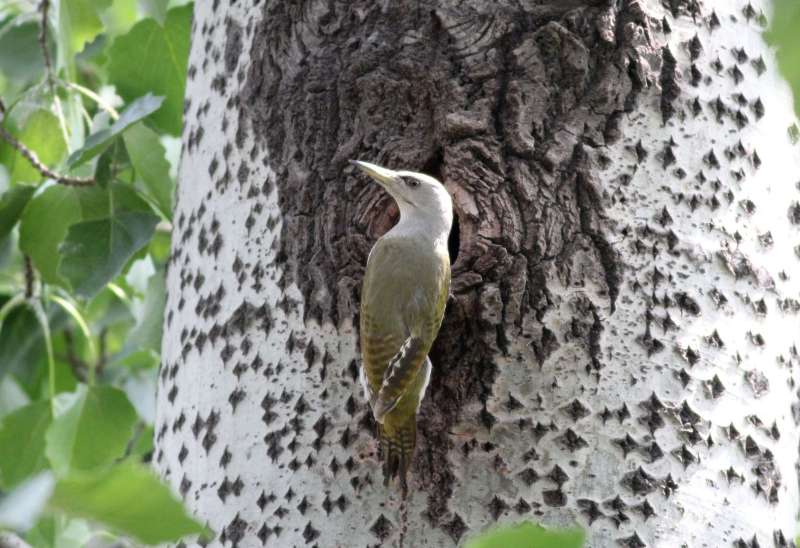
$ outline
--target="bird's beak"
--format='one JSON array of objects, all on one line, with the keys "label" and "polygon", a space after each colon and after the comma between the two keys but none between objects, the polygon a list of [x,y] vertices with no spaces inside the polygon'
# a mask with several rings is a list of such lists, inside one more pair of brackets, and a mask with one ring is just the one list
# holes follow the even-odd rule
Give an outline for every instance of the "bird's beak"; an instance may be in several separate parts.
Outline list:
[{"label": "bird's beak", "polygon": [[367,162],[350,160],[350,163],[356,166],[384,187],[388,187],[396,178],[395,172],[386,168],[373,164]]}]

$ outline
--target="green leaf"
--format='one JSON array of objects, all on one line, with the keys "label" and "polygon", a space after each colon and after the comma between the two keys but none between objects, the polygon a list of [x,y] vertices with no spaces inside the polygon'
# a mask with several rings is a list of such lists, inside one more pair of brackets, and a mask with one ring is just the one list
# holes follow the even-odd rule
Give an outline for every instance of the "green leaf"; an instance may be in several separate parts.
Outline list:
[{"label": "green leaf", "polygon": [[87,138],[84,146],[71,154],[68,161],[69,167],[75,167],[82,164],[101,153],[111,144],[113,140],[124,132],[127,128],[158,110],[164,101],[164,97],[156,96],[149,93],[132,102],[121,114],[118,120],[110,127],[94,133]]},{"label": "green leaf", "polygon": [[166,219],[171,219],[172,211],[172,198],[174,190],[174,183],[169,175],[170,166],[165,157],[165,150],[160,141],[157,133],[140,123],[131,127],[123,136],[126,148],[131,162],[136,170],[137,176],[142,182],[145,195],[157,205],[160,212]]},{"label": "green leaf", "polygon": [[158,129],[177,136],[181,133],[183,104],[190,39],[192,6],[188,5],[168,10],[164,26],[149,18],[139,22],[126,34],[117,38],[109,49],[109,79],[123,98],[128,101],[149,92],[165,96],[164,106],[150,118]]},{"label": "green leaf", "polygon": [[551,531],[530,522],[524,522],[513,526],[500,527],[483,534],[467,543],[466,548],[581,548],[584,543],[585,533],[579,529],[558,531]]},{"label": "green leaf", "polygon": [[36,189],[30,186],[19,185],[11,188],[5,192],[0,197],[0,239],[5,238],[11,231],[16,224],[24,208],[27,204]]},{"label": "green leaf", "polygon": [[160,264],[166,264],[169,259],[171,247],[171,233],[164,231],[157,231],[152,239],[148,248],[148,252],[155,263]]},{"label": "green leaf", "polygon": [[111,207],[114,200],[109,189],[97,186],[93,186],[88,188],[76,189],[75,194],[79,202],[81,215],[80,220],[84,221],[101,219],[109,216],[111,212]]},{"label": "green leaf", "polygon": [[[39,109],[31,113],[25,120],[22,129],[15,135],[19,141],[35,152],[41,162],[48,166],[54,166],[61,162],[66,152],[66,147],[59,124],[58,119],[49,110]],[[12,182],[36,183],[44,178],[18,151],[14,150],[3,154],[11,157],[6,162],[6,166],[9,170]],[[10,146],[4,143],[5,147]]]},{"label": "green leaf", "polygon": [[135,323],[135,319],[131,312],[128,303],[110,290],[102,292],[89,303],[88,307],[89,321],[95,330],[104,329],[109,329],[115,326],[124,327],[126,335],[129,328]]},{"label": "green leaf", "polygon": [[[0,71],[8,79],[12,94],[23,89],[40,78],[43,73],[44,67],[43,57],[38,42],[39,26],[38,22],[30,21],[20,24],[13,20],[4,25],[0,37]],[[10,100],[9,89],[4,89],[3,94],[6,101]]]},{"label": "green leaf", "polygon": [[52,185],[30,200],[21,217],[19,246],[22,252],[30,256],[43,281],[52,284],[66,285],[65,281],[58,275],[57,270],[59,258],[58,247],[65,237],[69,226],[82,219],[79,199],[76,190],[62,185]]},{"label": "green leaf", "polygon": [[120,359],[141,350],[154,350],[157,354],[161,350],[162,328],[166,299],[165,272],[159,270],[149,278],[143,311],[136,325],[130,332],[125,346],[121,352]]},{"label": "green leaf", "polygon": [[131,450],[131,455],[137,457],[141,460],[147,459],[149,461],[154,449],[154,430],[152,426],[144,425],[136,438]]},{"label": "green leaf", "polygon": [[[43,334],[35,315],[28,306],[20,306],[13,310],[6,318],[0,331],[0,379],[8,373],[14,374],[20,385],[28,395],[35,398],[39,396],[38,383],[41,378],[42,368],[47,365],[43,358],[45,347]],[[47,310],[48,323],[53,331],[61,329],[67,321],[67,316],[63,311],[55,306]]]},{"label": "green leaf", "polygon": [[32,547],[41,548],[84,548],[90,544],[92,533],[85,520],[75,519],[69,519],[64,516],[47,515],[40,519],[35,526],[26,535],[26,539]]},{"label": "green leaf", "polygon": [[115,36],[128,32],[133,25],[138,21],[139,17],[136,0],[113,0],[109,8],[101,13],[101,18],[104,23],[106,35]]},{"label": "green leaf", "polygon": [[[68,135],[67,147],[68,151],[74,150],[82,146],[85,140],[87,132],[86,125],[86,121],[84,116],[86,112],[81,96],[76,93],[72,93],[61,101],[61,107],[64,118],[64,122]],[[88,176],[92,174],[85,169],[83,172],[76,172],[75,174],[81,176]]]},{"label": "green leaf", "polygon": [[120,274],[126,262],[150,240],[158,220],[157,216],[153,215],[148,205],[129,187],[119,184],[110,185],[110,192],[112,208],[108,217],[76,223],[69,228],[65,239],[59,250],[62,257],[58,270],[59,274],[68,279],[72,287],[77,294],[88,297],[95,295],[110,281]]},{"label": "green leaf", "polygon": [[66,41],[71,51],[67,53],[79,53],[87,43],[91,41],[103,31],[103,25],[97,11],[110,5],[110,1],[104,0],[61,0],[59,5],[60,23],[59,33]]},{"label": "green leaf", "polygon": [[202,533],[206,530],[199,522],[189,516],[181,503],[172,493],[147,467],[129,461],[115,466],[101,474],[71,476],[58,482],[50,502],[51,506],[72,516],[81,517],[104,524],[148,544],[176,541],[185,535]]},{"label": "green leaf", "polygon": [[46,434],[46,453],[55,471],[63,476],[70,471],[86,471],[107,465],[122,456],[133,431],[133,427],[137,419],[135,410],[123,392],[113,387],[102,385],[80,390],[79,396],[69,409],[55,419]]},{"label": "green leaf", "polygon": [[115,356],[114,365],[119,365],[129,369],[130,371],[152,369],[158,367],[160,362],[158,354],[150,350],[144,350],[142,351],[138,351],[128,354],[124,354],[116,358]]},{"label": "green leaf", "polygon": [[44,454],[45,442],[45,433],[51,422],[51,413],[48,401],[44,400],[27,405],[4,417],[0,422],[0,485],[4,490],[8,490],[18,485],[26,479],[47,467],[47,461]]},{"label": "green leaf", "polygon": [[23,371],[30,368],[32,364],[37,362],[43,354],[43,337],[37,321],[34,315],[28,307],[19,307],[8,315],[0,331],[0,379],[8,372]]},{"label": "green leaf", "polygon": [[147,212],[124,212],[105,219],[78,223],[70,227],[66,238],[60,249],[62,256],[59,273],[68,279],[75,292],[82,297],[92,297],[119,274],[130,257],[149,242],[159,218]]},{"label": "green leaf", "polygon": [[58,534],[57,529],[57,517],[52,515],[48,515],[41,518],[31,530],[27,532],[25,539],[32,546],[39,548],[56,548],[56,539]]}]

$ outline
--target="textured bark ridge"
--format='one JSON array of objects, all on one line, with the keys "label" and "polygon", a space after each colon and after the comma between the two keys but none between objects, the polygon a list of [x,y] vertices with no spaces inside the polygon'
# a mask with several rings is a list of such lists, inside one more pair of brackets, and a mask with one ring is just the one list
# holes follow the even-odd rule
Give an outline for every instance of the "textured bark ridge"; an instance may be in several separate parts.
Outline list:
[{"label": "textured bark ridge", "polygon": [[[157,427],[157,467],[218,534],[217,546],[449,546],[495,523],[528,519],[552,526],[579,525],[590,530],[590,546],[790,546],[798,507],[798,408],[796,328],[800,279],[795,276],[800,193],[791,174],[800,162],[786,135],[792,101],[760,36],[763,5],[751,2],[559,0],[521,7],[519,2],[262,2],[255,0],[223,9],[217,2],[196,5],[180,186],[178,194]],[[383,488],[370,415],[358,385],[356,333],[359,285],[370,246],[397,218],[388,197],[346,165],[353,157],[439,176],[454,196],[461,241],[445,322],[431,356],[435,371],[421,413],[409,504],[403,511],[396,492]]]}]

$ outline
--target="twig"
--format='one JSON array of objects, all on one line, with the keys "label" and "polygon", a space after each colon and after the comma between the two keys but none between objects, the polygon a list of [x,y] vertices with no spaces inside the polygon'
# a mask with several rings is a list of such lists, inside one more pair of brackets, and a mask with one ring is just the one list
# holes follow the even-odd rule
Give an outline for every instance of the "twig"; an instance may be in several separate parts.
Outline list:
[{"label": "twig", "polygon": [[51,93],[51,94],[55,95],[54,77],[53,72],[52,62],[47,44],[47,30],[48,26],[47,22],[50,0],[41,0],[40,8],[41,14],[41,18],[40,31],[38,36],[38,40],[44,57],[44,62],[46,70],[46,74]]},{"label": "twig", "polygon": [[67,352],[66,361],[70,366],[76,378],[85,383],[87,380],[87,375],[88,365],[82,359],[78,357],[75,351],[74,342],[71,330],[67,328],[63,331],[66,350]]},{"label": "twig", "polygon": [[93,91],[85,87],[73,82],[66,82],[65,85],[80,92],[94,101],[104,110],[110,115],[112,119],[116,121],[119,117],[119,113],[99,95]]},{"label": "twig", "polygon": [[101,328],[99,336],[99,351],[96,361],[93,366],[78,356],[75,349],[75,344],[72,330],[68,328],[63,329],[63,333],[67,355],[59,357],[69,364],[76,378],[83,382],[87,382],[89,378],[89,374],[93,368],[95,375],[100,375],[104,367],[108,363],[107,344],[108,327]]},{"label": "twig", "polygon": [[107,345],[108,327],[104,326],[101,330],[98,336],[98,353],[95,368],[95,374],[99,376],[103,371],[103,369],[108,362]]},{"label": "twig", "polygon": [[60,98],[56,92],[52,62],[47,44],[48,13],[50,5],[50,0],[41,0],[40,7],[41,14],[40,31],[38,37],[38,41],[43,54],[46,71],[46,76],[48,85],[53,101],[56,113],[65,143],[69,143],[69,137]]},{"label": "twig", "polygon": [[26,254],[24,257],[24,265],[25,287],[25,298],[28,299],[32,298],[34,293],[35,279],[35,272],[30,256]]},{"label": "twig", "polygon": [[[52,179],[61,184],[69,186],[91,186],[95,184],[94,178],[74,177],[58,173],[50,169],[40,161],[36,153],[19,141],[4,128],[0,125],[0,137],[7,142],[28,160],[31,165],[44,176]],[[7,109],[1,98],[0,101],[0,123],[4,120]]]},{"label": "twig", "polygon": [[[40,161],[36,153],[18,140],[4,128],[0,126],[0,137],[7,142],[28,160],[31,165],[43,176],[54,180],[58,183],[68,186],[91,186],[95,184],[94,178],[76,177],[70,176],[53,171]],[[3,117],[0,117],[1,122]]]}]

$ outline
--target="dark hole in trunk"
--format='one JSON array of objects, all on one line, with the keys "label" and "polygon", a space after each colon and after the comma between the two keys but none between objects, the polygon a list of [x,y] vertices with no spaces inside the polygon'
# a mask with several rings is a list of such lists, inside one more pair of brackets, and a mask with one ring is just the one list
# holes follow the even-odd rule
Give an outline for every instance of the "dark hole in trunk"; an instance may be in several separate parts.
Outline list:
[{"label": "dark hole in trunk", "polygon": [[452,266],[458,258],[460,246],[460,233],[459,218],[454,210],[453,222],[448,239],[448,248],[450,263]]},{"label": "dark hole in trunk", "polygon": [[[438,180],[443,182],[442,166],[444,162],[444,152],[443,147],[439,146],[422,167],[422,172],[432,176]],[[448,249],[451,266],[455,263],[459,254],[460,244],[460,229],[458,215],[454,210],[453,223],[448,238]]]}]

